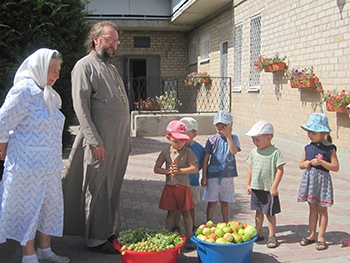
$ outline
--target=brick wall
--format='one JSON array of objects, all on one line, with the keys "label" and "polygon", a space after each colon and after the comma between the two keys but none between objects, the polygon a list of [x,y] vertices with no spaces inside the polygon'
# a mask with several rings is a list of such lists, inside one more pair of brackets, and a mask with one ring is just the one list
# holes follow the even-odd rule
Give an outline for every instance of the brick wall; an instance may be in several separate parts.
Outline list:
[{"label": "brick wall", "polygon": [[[186,33],[178,32],[158,32],[149,31],[145,32],[127,31],[119,31],[119,38],[122,43],[118,47],[118,49],[115,64],[122,76],[123,70],[123,66],[122,55],[158,55],[161,57],[160,76],[184,76],[187,72],[187,64],[188,58],[187,45],[188,47]],[[151,48],[134,48],[134,37],[150,37],[151,43]]]},{"label": "brick wall", "polygon": [[269,121],[273,124],[277,133],[295,138],[307,138],[306,133],[300,127],[314,111],[324,111],[329,118],[332,131],[332,136],[335,144],[344,148],[350,148],[350,120],[347,114],[327,112],[324,106],[315,108],[313,104],[321,99],[320,94],[315,90],[306,90],[292,89],[290,85],[281,72],[273,73],[260,72],[260,92],[249,92],[249,60],[250,44],[249,40],[250,28],[250,18],[258,14],[261,16],[261,54],[271,57],[277,53],[287,56],[287,62],[290,68],[302,69],[313,66],[315,72],[320,79],[325,90],[340,89],[350,90],[350,38],[349,23],[350,3],[343,6],[337,6],[338,1],[331,0],[319,1],[294,1],[290,0],[282,1],[249,1],[233,1],[242,3],[233,9],[222,14],[197,28],[189,35],[189,39],[200,39],[202,35],[210,34],[211,44],[210,62],[205,64],[197,64],[197,71],[207,71],[212,75],[219,76],[220,62],[220,43],[227,40],[229,44],[228,63],[228,75],[233,77],[233,34],[234,24],[243,23],[243,43],[242,92],[232,93],[232,111],[235,122],[249,126],[262,119]]}]

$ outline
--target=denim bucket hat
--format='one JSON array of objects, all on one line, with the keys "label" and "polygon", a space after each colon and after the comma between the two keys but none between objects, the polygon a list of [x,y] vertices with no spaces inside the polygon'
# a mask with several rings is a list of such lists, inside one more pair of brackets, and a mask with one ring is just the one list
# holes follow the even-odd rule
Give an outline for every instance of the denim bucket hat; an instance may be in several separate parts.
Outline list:
[{"label": "denim bucket hat", "polygon": [[328,117],[323,113],[314,113],[308,118],[308,122],[305,124],[301,125],[301,128],[308,131],[319,132],[331,132],[331,130],[328,124]]},{"label": "denim bucket hat", "polygon": [[232,114],[225,110],[221,110],[217,112],[214,117],[214,122],[213,120],[214,125],[218,124],[219,123],[226,124],[226,125],[231,123],[233,120]]}]

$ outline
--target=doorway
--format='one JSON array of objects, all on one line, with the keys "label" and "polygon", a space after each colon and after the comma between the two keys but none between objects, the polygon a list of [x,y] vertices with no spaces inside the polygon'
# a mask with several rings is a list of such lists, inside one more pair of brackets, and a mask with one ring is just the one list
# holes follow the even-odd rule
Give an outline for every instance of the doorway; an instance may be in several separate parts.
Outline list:
[{"label": "doorway", "polygon": [[130,110],[136,110],[135,102],[139,102],[140,99],[145,99],[150,96],[154,96],[154,83],[150,83],[150,79],[158,79],[160,75],[160,56],[131,56],[123,56],[123,76],[124,84],[127,89],[130,105]]}]

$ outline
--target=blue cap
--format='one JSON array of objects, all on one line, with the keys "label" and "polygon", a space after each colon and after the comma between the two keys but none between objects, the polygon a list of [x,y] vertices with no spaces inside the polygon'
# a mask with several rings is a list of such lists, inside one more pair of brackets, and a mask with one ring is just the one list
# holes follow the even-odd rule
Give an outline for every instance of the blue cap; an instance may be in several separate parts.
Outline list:
[{"label": "blue cap", "polygon": [[225,110],[219,110],[215,115],[213,124],[215,125],[219,123],[226,124],[230,124],[233,120],[232,114]]},{"label": "blue cap", "polygon": [[305,124],[301,125],[301,128],[308,131],[319,132],[331,132],[331,130],[328,124],[328,117],[323,113],[314,113],[308,118],[308,122]]}]

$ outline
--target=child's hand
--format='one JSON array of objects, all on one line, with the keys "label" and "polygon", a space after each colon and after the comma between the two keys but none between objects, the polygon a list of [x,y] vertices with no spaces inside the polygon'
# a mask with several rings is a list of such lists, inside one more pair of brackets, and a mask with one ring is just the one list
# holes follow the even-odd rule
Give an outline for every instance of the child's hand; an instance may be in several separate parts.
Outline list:
[{"label": "child's hand", "polygon": [[179,169],[178,168],[178,164],[176,163],[172,163],[170,166],[170,175],[173,176],[178,173]]},{"label": "child's hand", "polygon": [[309,169],[311,166],[311,161],[304,161],[303,165],[305,169]]},{"label": "child's hand", "polygon": [[229,125],[224,126],[221,131],[224,136],[226,137],[230,137],[232,133],[232,125],[228,124]]},{"label": "child's hand", "polygon": [[323,159],[315,158],[311,160],[310,163],[312,166],[317,166],[322,165],[322,160]]},{"label": "child's hand", "polygon": [[270,191],[270,195],[273,197],[278,195],[279,194],[277,189],[275,188],[271,188]]},{"label": "child's hand", "polygon": [[201,181],[201,185],[202,187],[206,187],[207,185],[207,179],[206,178],[202,178]]},{"label": "child's hand", "polygon": [[246,188],[247,194],[250,195],[251,195],[251,189],[250,185],[247,185]]}]

